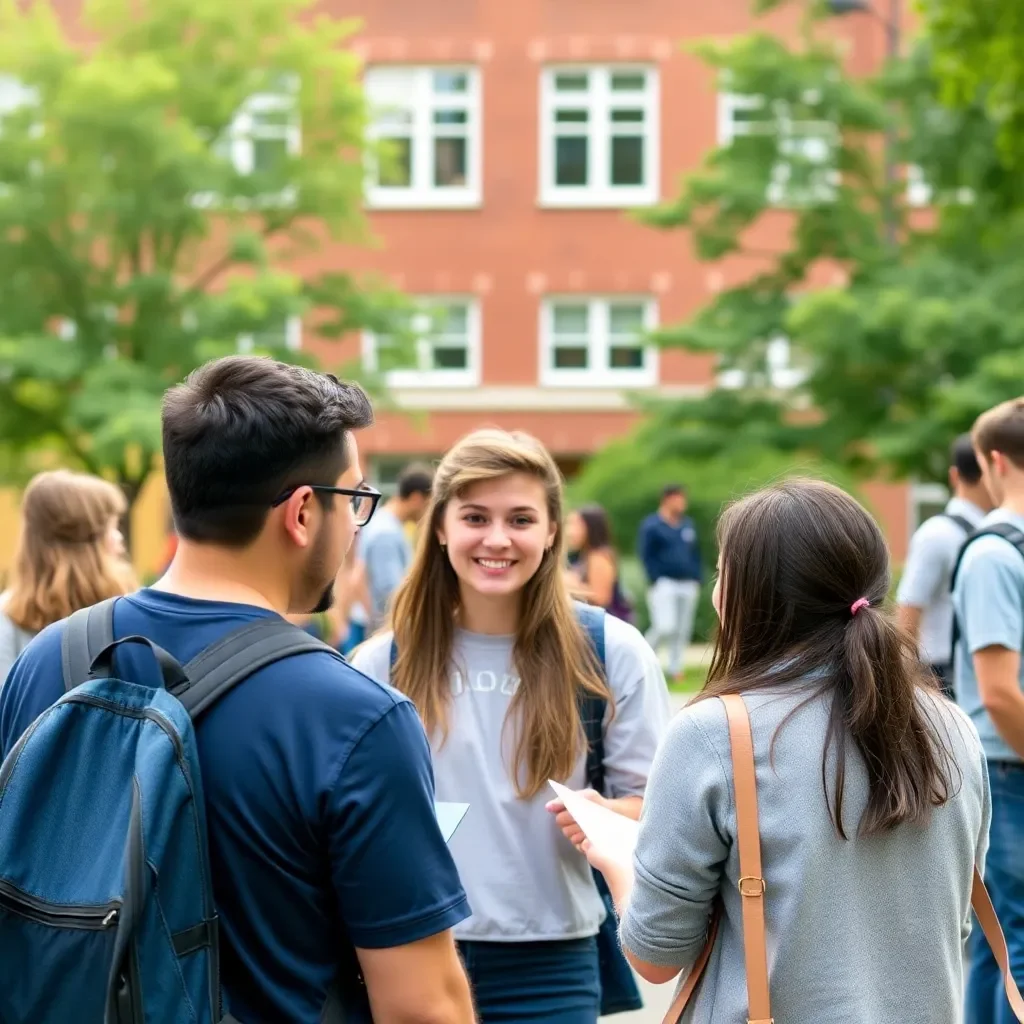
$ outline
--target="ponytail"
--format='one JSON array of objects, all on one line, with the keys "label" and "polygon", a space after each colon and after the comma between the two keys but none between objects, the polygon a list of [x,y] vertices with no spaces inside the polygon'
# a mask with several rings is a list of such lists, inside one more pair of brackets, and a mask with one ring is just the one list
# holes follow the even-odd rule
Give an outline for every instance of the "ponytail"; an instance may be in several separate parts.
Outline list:
[{"label": "ponytail", "polygon": [[[938,688],[919,663],[909,637],[897,627],[890,615],[874,606],[875,600],[860,599],[851,606],[851,613],[845,625],[822,767],[822,780],[833,821],[840,836],[848,838],[842,817],[846,758],[845,735],[851,736],[863,758],[868,778],[868,799],[856,833],[861,836],[879,835],[905,823],[923,824],[933,807],[943,805],[954,793],[946,747],[941,741],[920,690]],[[835,768],[831,797],[827,773],[827,751],[835,744]],[[885,595],[874,595],[880,604]]]}]

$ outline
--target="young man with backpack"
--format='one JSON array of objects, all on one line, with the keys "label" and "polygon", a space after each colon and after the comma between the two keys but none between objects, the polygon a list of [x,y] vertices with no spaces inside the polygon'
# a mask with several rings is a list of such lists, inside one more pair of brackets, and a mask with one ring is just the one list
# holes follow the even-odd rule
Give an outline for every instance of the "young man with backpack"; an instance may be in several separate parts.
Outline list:
[{"label": "young man with backpack", "polygon": [[955,439],[951,449],[949,484],[952,495],[943,512],[928,519],[919,526],[912,537],[897,595],[898,621],[917,643],[922,662],[927,665],[950,697],[954,694],[952,655],[953,625],[953,608],[950,590],[953,569],[962,545],[991,509],[991,500],[985,487],[969,433]]},{"label": "young man with backpack", "polygon": [[364,484],[354,432],[372,423],[372,408],[362,389],[327,375],[265,359],[234,357],[207,364],[166,394],[163,410],[163,456],[179,545],[166,575],[152,587],[44,630],[15,664],[0,703],[0,1020],[152,1021],[429,1022],[467,1024],[473,1020],[470,990],[450,930],[471,912],[436,819],[430,750],[413,704],[349,666],[332,650],[285,621],[283,616],[327,609],[341,561],[380,497]]},{"label": "young man with backpack", "polygon": [[[1024,668],[1020,654],[1024,645],[1024,401],[1023,397],[997,406],[980,416],[971,433],[983,479],[997,507],[985,518],[966,546],[954,574],[953,598],[959,634],[955,653],[958,702],[975,722],[987,760],[993,815],[984,877],[1007,939],[1011,971],[1018,985],[1024,984],[1024,802]],[[965,1024],[1006,1024],[1015,1019],[1003,998],[999,967],[978,929],[973,930],[969,946],[971,964],[967,987]]]}]

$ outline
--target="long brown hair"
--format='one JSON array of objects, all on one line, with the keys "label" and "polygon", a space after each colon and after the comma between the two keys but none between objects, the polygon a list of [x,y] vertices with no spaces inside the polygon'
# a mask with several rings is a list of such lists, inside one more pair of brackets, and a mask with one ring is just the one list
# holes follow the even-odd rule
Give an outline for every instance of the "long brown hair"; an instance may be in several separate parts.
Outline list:
[{"label": "long brown hair", "polygon": [[131,590],[134,584],[128,566],[107,549],[111,521],[125,513],[126,500],[118,487],[95,476],[58,470],[40,473],[31,480],[22,499],[22,530],[15,558],[12,582],[2,610],[17,626],[34,633],[77,610]]},{"label": "long brown hair", "polygon": [[505,721],[514,723],[514,765],[511,773],[518,794],[525,799],[539,793],[549,779],[564,780],[570,777],[586,745],[577,704],[581,692],[601,696],[612,706],[612,697],[588,640],[577,621],[563,575],[563,493],[561,475],[549,452],[530,435],[490,429],[473,432],[451,448],[438,467],[410,572],[395,595],[391,616],[398,656],[391,673],[392,683],[415,703],[429,735],[447,736],[454,633],[460,600],[459,580],[437,538],[448,502],[475,484],[522,472],[534,477],[544,485],[548,516],[558,527],[553,545],[522,592],[512,659],[521,678]]},{"label": "long brown hair", "polygon": [[[890,578],[889,555],[880,529],[863,507],[837,487],[817,481],[797,480],[777,484],[729,506],[719,523],[721,625],[706,685],[696,700],[788,684],[808,686],[811,695],[831,691],[831,710],[822,759],[822,784],[835,828],[844,839],[843,808],[847,738],[851,737],[863,757],[869,784],[869,796],[857,830],[862,837],[881,834],[907,822],[924,822],[932,807],[945,803],[954,793],[952,756],[920,692],[936,688],[919,664],[913,644],[885,608]],[[830,788],[827,769],[830,747],[835,749],[835,769]],[[871,603],[852,612],[853,605],[863,597]]]}]

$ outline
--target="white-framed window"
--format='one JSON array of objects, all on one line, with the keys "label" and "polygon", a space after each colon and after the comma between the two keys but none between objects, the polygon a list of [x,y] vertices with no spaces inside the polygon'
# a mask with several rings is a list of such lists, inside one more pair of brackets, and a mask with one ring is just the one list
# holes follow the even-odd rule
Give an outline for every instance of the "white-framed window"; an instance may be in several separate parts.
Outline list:
[{"label": "white-framed window", "polygon": [[941,484],[933,483],[912,482],[909,491],[910,532],[915,531],[922,522],[944,511],[946,505],[949,499],[949,490]]},{"label": "white-framed window", "polygon": [[734,367],[720,372],[717,378],[718,386],[731,390],[738,390],[746,387],[759,385],[778,390],[789,390],[799,387],[807,378],[808,368],[794,351],[789,338],[781,334],[772,337],[765,345],[763,357],[764,362],[763,371],[754,374],[742,367]]},{"label": "white-framed window", "polygon": [[238,352],[245,354],[258,351],[281,349],[297,351],[302,347],[302,318],[296,314],[270,321],[257,331],[240,335],[238,339]]},{"label": "white-framed window", "polygon": [[418,299],[420,311],[414,315],[412,323],[414,338],[411,365],[399,362],[386,350],[395,343],[390,337],[364,333],[364,366],[368,372],[383,372],[388,386],[403,388],[428,387],[471,387],[479,384],[481,353],[481,313],[478,299],[458,296],[432,296]]},{"label": "white-framed window", "polygon": [[301,150],[301,128],[295,91],[291,83],[286,83],[279,91],[256,94],[245,101],[233,120],[229,130],[230,158],[239,174],[270,173],[277,172],[288,158],[299,154]]},{"label": "white-framed window", "polygon": [[545,206],[592,207],[627,207],[655,203],[659,195],[659,83],[655,67],[613,66],[563,66],[543,69],[541,78],[540,201]]},{"label": "white-framed window", "polygon": [[[721,92],[718,101],[718,130],[719,146],[729,146],[739,137],[761,135],[775,137],[779,158],[773,168],[767,198],[773,205],[799,205],[832,201],[839,180],[835,165],[838,136],[835,124],[827,119],[793,119],[786,104],[777,102],[770,106],[763,97]],[[814,94],[808,94],[808,104],[813,105]]]},{"label": "white-framed window", "polygon": [[477,206],[481,201],[482,130],[481,125],[481,86],[478,68],[467,66],[381,66],[368,68],[363,82],[371,114],[370,139],[383,145],[379,159],[374,159],[367,191],[369,205],[380,208],[444,208]]},{"label": "white-framed window", "polygon": [[657,305],[650,297],[609,297],[559,296],[546,298],[541,307],[540,381],[542,385],[567,386],[651,387],[657,383],[658,372],[657,352],[645,337],[657,324]]}]

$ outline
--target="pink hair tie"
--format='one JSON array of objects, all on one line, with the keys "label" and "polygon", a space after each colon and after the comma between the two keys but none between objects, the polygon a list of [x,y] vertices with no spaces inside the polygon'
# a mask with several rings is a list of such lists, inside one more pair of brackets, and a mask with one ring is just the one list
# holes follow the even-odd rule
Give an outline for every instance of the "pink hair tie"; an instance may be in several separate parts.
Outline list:
[{"label": "pink hair tie", "polygon": [[863,608],[870,607],[870,601],[865,597],[861,597],[852,604],[850,610],[851,616],[855,616]]}]

